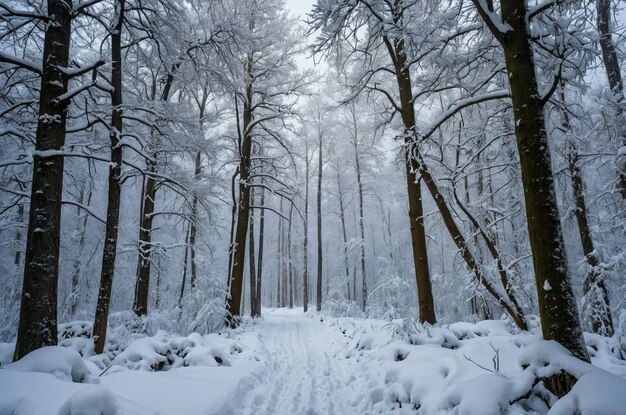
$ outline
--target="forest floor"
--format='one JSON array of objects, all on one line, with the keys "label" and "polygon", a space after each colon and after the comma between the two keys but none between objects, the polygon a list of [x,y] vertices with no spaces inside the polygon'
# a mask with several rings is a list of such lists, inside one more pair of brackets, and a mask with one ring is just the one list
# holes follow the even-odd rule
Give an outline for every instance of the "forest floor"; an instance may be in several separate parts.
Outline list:
[{"label": "forest floor", "polygon": [[[373,319],[337,318],[298,309],[264,309],[262,319],[246,319],[240,328],[202,336],[196,333],[180,336],[160,331],[150,336],[130,333],[130,337],[111,339],[122,345],[109,354],[95,355],[89,351],[90,339],[80,336],[62,340],[61,346],[39,349],[14,364],[9,363],[14,344],[0,342],[0,415],[331,415],[371,414],[462,415],[567,415],[582,414],[623,415],[626,404],[626,339],[618,335],[608,338],[586,333],[585,337],[593,366],[573,357],[557,343],[543,341],[537,333],[519,333],[504,321],[459,322],[445,326],[422,326],[409,320],[386,321]],[[579,380],[571,392],[560,399],[549,392],[536,380],[563,371],[571,373]],[[77,334],[86,322],[74,322],[69,324]]]}]

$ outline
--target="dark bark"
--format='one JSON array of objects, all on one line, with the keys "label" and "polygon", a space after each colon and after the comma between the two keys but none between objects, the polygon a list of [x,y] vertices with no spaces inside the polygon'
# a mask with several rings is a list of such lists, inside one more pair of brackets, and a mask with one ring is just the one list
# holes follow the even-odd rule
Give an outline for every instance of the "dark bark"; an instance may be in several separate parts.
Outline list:
[{"label": "dark bark", "polygon": [[122,147],[120,142],[123,128],[122,89],[122,48],[121,41],[124,17],[125,0],[117,0],[116,5],[118,12],[117,21],[111,33],[111,45],[112,63],[111,84],[113,88],[111,95],[112,112],[111,117],[111,124],[109,133],[111,162],[109,166],[106,226],[100,281],[100,285],[92,335],[95,345],[95,353],[99,354],[103,352],[106,340],[110,300],[113,281],[117,246],[121,189],[122,162],[123,156]]},{"label": "dark bark", "polygon": [[594,244],[592,239],[590,226],[588,222],[588,216],[581,171],[579,165],[579,158],[575,149],[573,148],[568,157],[568,168],[571,178],[575,204],[575,215],[585,259],[589,267],[583,288],[585,295],[589,295],[592,290],[599,290],[600,297],[591,293],[589,300],[601,302],[598,304],[590,304],[593,309],[591,316],[591,325],[593,332],[606,336],[612,336],[614,332],[614,328],[611,314],[607,289],[601,275],[601,270],[599,267],[599,259],[595,250]]},{"label": "dark bark", "polygon": [[323,169],[323,164],[322,160],[323,154],[323,148],[322,144],[323,135],[320,130],[318,133],[318,172],[317,195],[317,273],[316,296],[316,310],[321,312],[322,300],[322,273],[323,269],[322,230],[322,214],[321,210],[322,206],[322,191]]},{"label": "dark bark", "polygon": [[[502,0],[501,7],[503,21],[512,28],[504,34],[491,29],[503,48],[509,79],[515,123],[515,130],[522,173],[528,228],[537,288],[542,331],[545,339],[557,341],[582,360],[589,361],[580,323],[575,299],[567,271],[568,267],[561,228],[551,163],[550,147],[545,126],[544,105],[538,90],[533,52],[527,18],[527,8],[525,0]],[[485,19],[489,19],[477,0],[473,0]],[[494,24],[486,20],[491,28]]]},{"label": "dark bark", "polygon": [[305,156],[305,196],[304,205],[303,238],[303,306],[304,312],[308,312],[309,292],[308,256],[308,219],[309,187],[310,161],[308,157],[308,146]]},{"label": "dark bark", "polygon": [[178,307],[182,312],[184,294],[186,286],[187,277],[188,271],[188,266],[189,244],[191,228],[191,223],[187,229],[185,241],[185,250],[183,264],[183,271],[181,287],[179,295],[178,303]]},{"label": "dark bark", "polygon": [[[153,173],[158,173],[159,142],[158,137],[153,131],[152,141],[150,147],[149,157],[146,161],[146,167],[147,173],[145,179],[141,221],[140,223],[139,244],[138,272],[133,305],[133,310],[137,316],[145,316],[148,312],[148,303],[150,282],[151,266],[151,259],[153,246],[152,241],[152,233],[157,187],[157,181]],[[170,93],[174,80],[174,73],[180,66],[180,62],[173,65],[166,78],[164,86],[159,99],[163,102],[168,102]]]},{"label": "dark bark", "polygon": [[287,238],[288,264],[288,305],[290,309],[294,307],[294,276],[292,260],[292,230],[293,208],[293,203],[291,203],[289,211],[288,234]]},{"label": "dark bark", "polygon": [[253,311],[253,317],[261,317],[262,289],[263,260],[264,246],[265,220],[265,211],[263,208],[265,205],[265,193],[263,188],[261,188],[260,203],[261,208],[259,222],[259,237],[258,262],[256,280],[256,287],[255,294],[256,292],[255,308]]},{"label": "dark bark", "polygon": [[39,113],[35,146],[37,153],[33,157],[33,173],[32,177],[29,222],[28,226],[20,316],[14,360],[19,359],[37,348],[57,344],[57,295],[59,250],[64,158],[62,155],[46,155],[41,152],[50,152],[62,151],[65,143],[68,100],[58,100],[60,96],[67,92],[68,80],[61,70],[68,66],[70,45],[72,0],[47,0],[48,20],[44,40],[42,62],[43,69],[41,80],[39,103]]},{"label": "dark bark", "polygon": [[[250,209],[250,217],[248,241],[249,245],[249,273],[250,295],[250,315],[253,316],[257,307],[255,303],[257,299],[256,288],[257,288],[256,273],[255,243],[254,218],[254,210]],[[252,187],[250,193],[251,204],[254,204],[254,190]]]},{"label": "dark bark", "polygon": [[[417,166],[411,154],[416,128],[416,124],[413,101],[412,83],[410,76],[410,70],[404,48],[404,42],[401,38],[393,40],[393,44],[389,39],[385,37],[385,43],[393,62],[399,93],[401,109],[401,116],[405,130],[404,134],[405,150],[405,172],[409,205],[409,218],[413,257],[417,288],[420,319],[422,323],[436,323],[436,317],[431,285],[426,238],[424,224],[423,209],[420,180],[416,178]],[[403,19],[400,12],[395,18],[399,22]]]},{"label": "dark bark", "polygon": [[[626,126],[623,125],[625,116],[624,111],[620,106],[624,100],[624,90],[623,79],[621,74],[620,65],[615,45],[613,41],[610,25],[611,19],[611,0],[597,0],[597,27],[600,37],[600,43],[603,61],[609,84],[616,106],[616,110],[619,118],[618,123],[622,141],[622,145],[626,145]],[[622,197],[626,199],[626,157],[622,156],[618,161],[619,175],[620,175],[619,184],[620,190]]]},{"label": "dark bark", "polygon": [[253,107],[252,103],[253,95],[253,61],[250,55],[246,61],[246,71],[248,78],[246,85],[243,113],[243,130],[240,151],[239,174],[239,195],[233,252],[231,284],[227,304],[227,309],[229,313],[229,323],[231,327],[238,326],[241,306],[247,235],[248,231],[250,207],[250,175],[252,140],[252,133],[251,126],[253,118]]}]

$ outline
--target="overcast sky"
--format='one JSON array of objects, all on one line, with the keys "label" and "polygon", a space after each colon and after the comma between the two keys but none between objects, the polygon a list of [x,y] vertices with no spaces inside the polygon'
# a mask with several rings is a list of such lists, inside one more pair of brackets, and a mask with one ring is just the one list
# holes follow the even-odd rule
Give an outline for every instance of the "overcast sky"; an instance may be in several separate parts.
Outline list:
[{"label": "overcast sky", "polygon": [[[306,19],[306,14],[311,10],[313,5],[317,0],[286,0],[286,7],[293,15],[298,16],[302,19]],[[312,68],[314,65],[313,59],[308,56],[308,52],[305,56],[300,56],[297,60],[297,64],[301,69]]]}]

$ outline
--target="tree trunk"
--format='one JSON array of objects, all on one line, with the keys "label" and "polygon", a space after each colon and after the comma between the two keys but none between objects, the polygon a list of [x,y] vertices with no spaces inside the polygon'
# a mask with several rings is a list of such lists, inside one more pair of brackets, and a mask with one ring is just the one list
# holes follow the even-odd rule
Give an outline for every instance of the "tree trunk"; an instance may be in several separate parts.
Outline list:
[{"label": "tree trunk", "polygon": [[[600,44],[603,61],[609,84],[616,105],[616,109],[619,118],[618,123],[622,140],[622,145],[626,145],[626,126],[624,126],[624,110],[619,106],[624,100],[624,87],[617,52],[613,40],[610,26],[611,18],[611,0],[597,0],[597,27],[600,37]],[[619,185],[622,197],[626,199],[626,156],[621,156],[621,160],[618,160],[619,176],[620,174]]]},{"label": "tree trunk", "polygon": [[[249,233],[248,237],[249,247],[249,272],[250,294],[250,315],[253,316],[257,307],[255,302],[257,298],[256,291],[257,286],[256,275],[256,270],[255,245],[254,240],[255,236],[254,227],[254,210],[250,209],[250,214]],[[250,188],[250,196],[251,204],[254,205],[254,189]]]},{"label": "tree trunk", "polygon": [[185,241],[185,249],[183,265],[183,271],[181,287],[179,295],[178,303],[178,307],[180,311],[182,311],[184,294],[186,286],[187,276],[188,263],[189,247],[191,228],[191,223],[190,223],[187,230]]},{"label": "tree trunk", "polygon": [[[614,329],[607,290],[602,277],[602,269],[598,267],[600,260],[595,250],[588,218],[582,175],[579,162],[579,154],[574,142],[570,140],[567,158],[569,172],[571,180],[575,206],[574,211],[584,256],[589,268],[583,285],[584,297],[587,303],[592,302],[586,306],[591,308],[590,318],[593,332],[609,337],[613,335]],[[562,122],[562,128],[565,133],[571,133],[571,126],[569,116],[566,109],[565,88],[562,81],[559,88]]]},{"label": "tree trunk", "polygon": [[256,283],[257,283],[255,293],[256,293],[255,308],[253,311],[253,317],[261,317],[262,293],[262,283],[263,261],[264,243],[265,221],[265,211],[263,208],[265,205],[265,193],[263,188],[261,188],[260,205],[261,209],[259,223],[259,237],[258,260]]},{"label": "tree trunk", "polygon": [[566,258],[552,171],[550,149],[545,124],[543,103],[538,90],[533,53],[527,19],[527,8],[525,0],[503,0],[501,4],[503,20],[512,28],[507,33],[498,35],[504,51],[509,78],[515,121],[515,126],[524,190],[528,228],[537,288],[543,336],[548,340],[556,340],[582,360],[589,361],[580,323],[576,303],[567,270],[568,266]]},{"label": "tree trunk", "polygon": [[46,155],[45,152],[62,152],[65,142],[67,109],[69,101],[57,99],[67,92],[68,80],[61,70],[68,67],[70,44],[72,0],[48,0],[48,20],[44,40],[42,62],[43,69],[41,80],[39,103],[39,114],[36,135],[36,153],[33,157],[33,169],[29,217],[20,316],[14,360],[18,360],[35,349],[45,346],[57,344],[57,295],[59,250],[64,158],[62,155]]},{"label": "tree trunk", "polygon": [[336,171],[337,183],[339,195],[338,194],[339,204],[339,212],[342,229],[344,261],[346,282],[347,286],[348,294],[348,300],[352,299],[351,298],[351,292],[349,268],[348,251],[348,246],[346,225],[345,218],[345,211],[343,201],[343,191],[340,172],[339,171],[339,165],[337,165]]},{"label": "tree trunk", "polygon": [[[412,147],[416,130],[416,124],[414,111],[412,85],[409,67],[404,49],[404,41],[400,39],[395,39],[393,45],[385,38],[389,53],[393,58],[395,71],[399,92],[401,108],[401,116],[405,130],[404,134],[405,150],[405,170],[409,207],[409,217],[411,237],[419,307],[420,322],[436,324],[436,317],[431,285],[424,222],[420,180],[415,177],[418,169],[412,155]],[[402,18],[398,15],[397,20]]]},{"label": "tree trunk", "polygon": [[239,319],[241,306],[247,234],[249,222],[250,200],[250,175],[252,140],[251,124],[253,119],[253,107],[252,103],[253,95],[253,66],[252,56],[249,55],[246,62],[246,71],[248,76],[243,113],[243,134],[240,152],[239,175],[239,196],[233,255],[230,293],[227,303],[227,309],[229,313],[229,323],[232,328],[239,324]]},{"label": "tree trunk", "polygon": [[305,157],[305,191],[303,233],[303,275],[303,306],[304,312],[308,312],[309,292],[308,256],[308,223],[309,185],[310,163],[308,156],[308,148],[307,146]]},{"label": "tree trunk", "polygon": [[[151,240],[157,187],[157,183],[154,175],[158,170],[158,142],[152,144],[152,149],[146,162],[147,172],[145,182],[145,191],[142,208],[142,213],[139,237],[139,267],[135,291],[135,296],[133,306],[133,310],[137,316],[147,316],[150,281],[152,248],[153,248]],[[165,84],[159,100],[167,103],[174,79],[174,73],[180,66],[180,64],[174,64],[166,78]],[[158,136],[153,136],[153,140],[157,137]]]},{"label": "tree trunk", "polygon": [[294,288],[294,278],[293,274],[292,253],[292,230],[293,208],[293,201],[290,205],[289,213],[288,234],[287,240],[288,262],[288,300],[289,308],[292,309],[294,305],[294,298],[293,294]]},{"label": "tree trunk", "polygon": [[[85,211],[80,232],[80,237],[78,243],[77,254],[74,261],[71,280],[70,301],[70,316],[74,317],[77,311],[78,305],[78,287],[80,284],[80,280],[82,269],[82,255],[85,243],[86,232],[85,232],[88,222],[89,216]],[[79,200],[80,205],[84,203],[84,188],[81,188]],[[91,206],[92,191],[91,186],[87,198],[87,206]],[[77,215],[78,218],[81,215]]]},{"label": "tree trunk", "polygon": [[123,128],[122,73],[122,48],[121,41],[124,17],[125,0],[118,0],[116,4],[117,14],[117,22],[111,33],[112,63],[111,84],[113,88],[111,95],[112,112],[111,117],[111,126],[109,134],[111,163],[109,165],[108,192],[106,226],[99,291],[92,335],[95,345],[94,351],[97,355],[103,352],[106,340],[110,300],[116,259],[121,190],[122,160],[123,156],[120,140]]},{"label": "tree trunk", "polygon": [[323,154],[322,141],[323,135],[321,131],[319,131],[318,138],[318,174],[317,197],[317,275],[316,298],[316,310],[321,312],[322,300],[322,270],[323,266],[322,263],[323,259],[322,240],[322,215],[321,211],[322,203],[321,196],[322,198],[322,189],[323,171],[322,158]]},{"label": "tree trunk", "polygon": [[[367,278],[365,260],[365,246],[364,223],[364,200],[360,158],[358,144],[358,133],[356,117],[356,109],[353,108],[352,114],[354,130],[354,143],[356,174],[359,202],[359,208],[360,252],[360,260],[362,279],[362,311],[366,311],[368,293],[367,286]],[[428,321],[434,324],[434,308],[432,311],[432,321]],[[427,293],[423,295],[427,297]]]}]

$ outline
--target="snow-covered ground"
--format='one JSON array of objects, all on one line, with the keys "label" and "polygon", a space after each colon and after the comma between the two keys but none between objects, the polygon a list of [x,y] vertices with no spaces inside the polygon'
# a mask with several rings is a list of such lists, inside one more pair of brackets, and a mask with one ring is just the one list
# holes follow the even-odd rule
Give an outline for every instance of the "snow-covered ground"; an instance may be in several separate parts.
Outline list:
[{"label": "snow-covered ground", "polygon": [[[0,371],[0,414],[47,415],[201,414],[262,415],[436,414],[483,415],[495,414],[622,415],[626,413],[626,365],[618,339],[609,339],[593,335],[586,335],[594,366],[581,362],[556,343],[542,341],[534,334],[512,334],[505,322],[456,323],[446,327],[425,327],[406,321],[385,322],[380,320],[335,318],[294,310],[264,310],[264,319],[246,321],[243,328],[218,334],[181,337],[162,333],[133,340],[111,360],[105,355],[81,357],[78,351],[89,356],[78,340],[64,341],[66,347],[43,348],[12,364],[5,364]],[[565,369],[580,379],[572,392],[558,400],[537,380]],[[0,344],[0,363],[10,361],[11,345]]]}]

